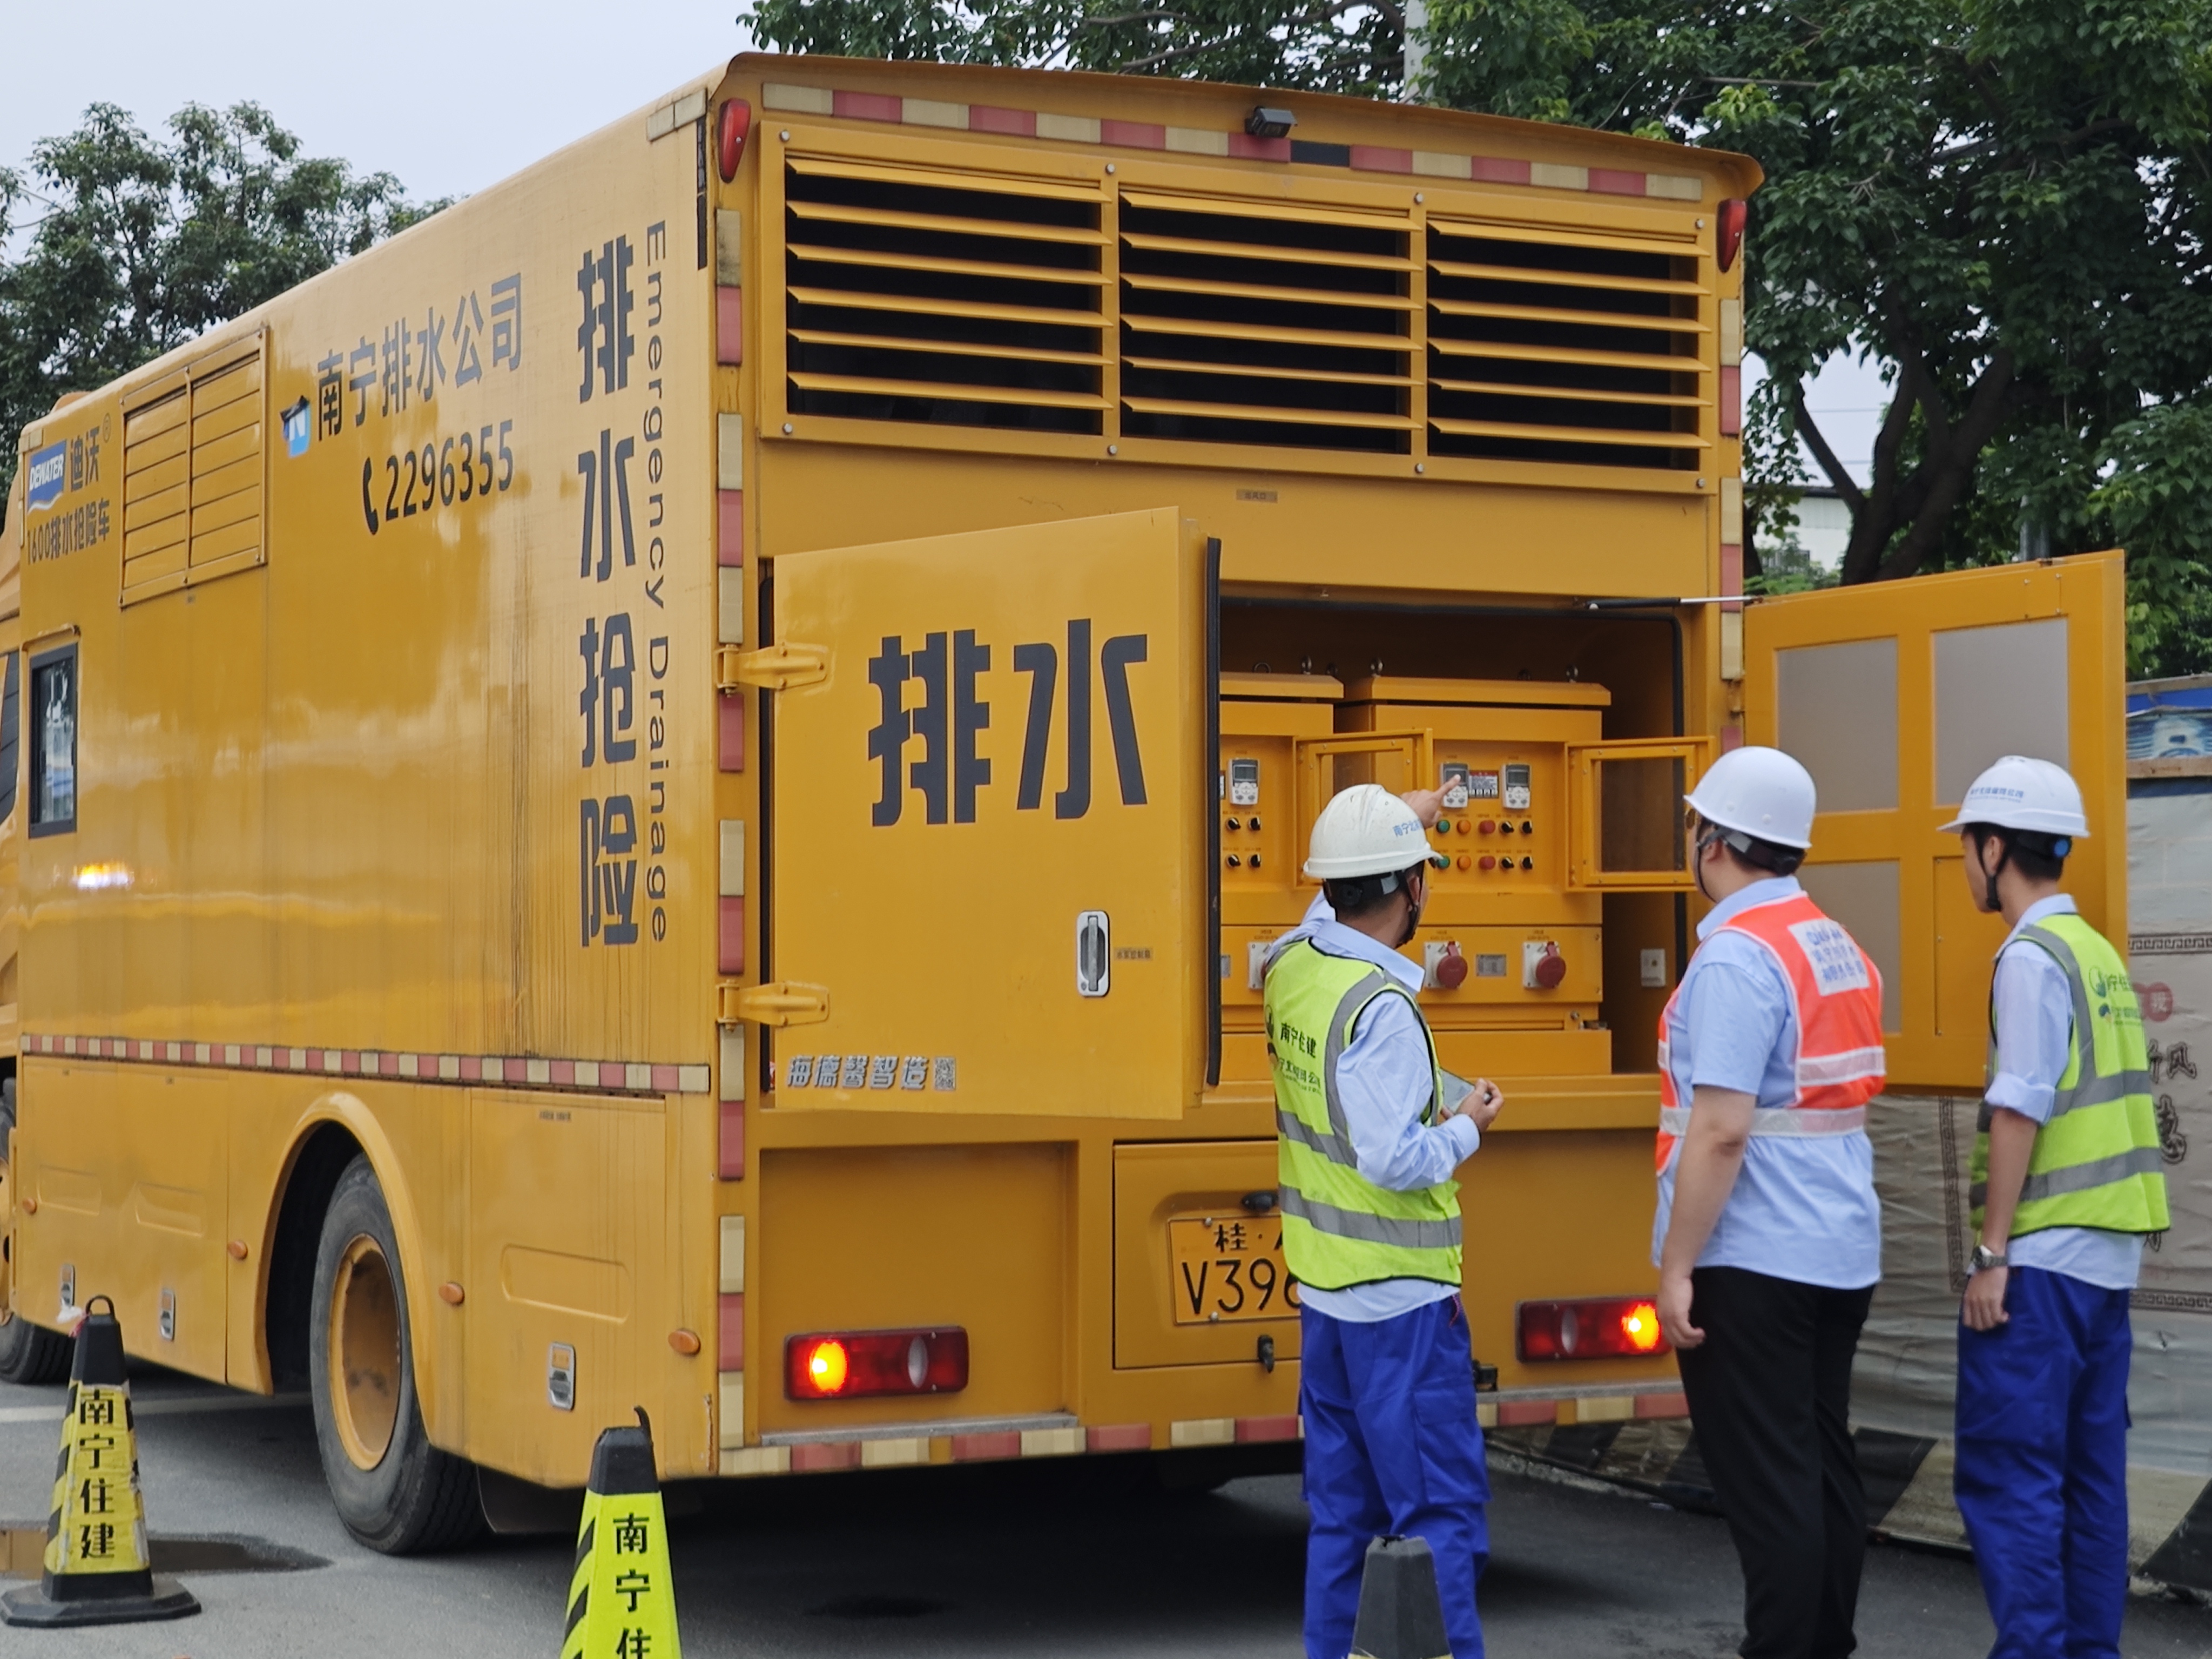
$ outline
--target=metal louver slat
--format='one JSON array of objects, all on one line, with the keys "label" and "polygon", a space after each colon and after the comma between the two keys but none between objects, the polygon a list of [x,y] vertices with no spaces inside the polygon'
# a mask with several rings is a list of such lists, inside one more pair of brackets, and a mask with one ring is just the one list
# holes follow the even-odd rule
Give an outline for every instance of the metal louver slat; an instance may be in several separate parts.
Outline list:
[{"label": "metal louver slat", "polygon": [[1123,406],[1138,412],[1154,415],[1176,415],[1239,421],[1284,422],[1320,425],[1338,424],[1410,431],[1415,424],[1410,417],[1333,410],[1317,410],[1224,403],[1206,403],[1143,398],[1124,397]]},{"label": "metal louver slat", "polygon": [[1054,307],[986,304],[934,297],[922,298],[856,289],[844,290],[823,285],[793,286],[786,290],[793,301],[817,306],[908,313],[915,314],[1018,322],[1036,322],[1077,326],[1096,326],[1100,319],[1097,313],[1065,310]]},{"label": "metal louver slat", "polygon": [[1710,326],[1694,319],[1536,307],[1488,304],[1431,298],[1431,307],[1446,316],[1486,317],[1581,325],[1602,327],[1693,334],[1711,332]]},{"label": "metal louver slat", "polygon": [[1097,271],[1058,271],[995,262],[933,258],[911,253],[839,249],[811,245],[792,244],[789,252],[798,258],[811,262],[892,269],[925,270],[986,277],[1006,277],[1062,283],[1078,286],[1103,287],[1107,278]]},{"label": "metal louver slat", "polygon": [[[1711,399],[1687,394],[1637,393],[1583,388],[1552,387],[1542,389],[1541,396],[1573,401],[1656,404],[1673,407],[1699,408],[1710,405]],[[1429,385],[1444,391],[1495,393],[1516,396],[1530,396],[1534,389],[1524,385],[1496,381],[1474,381],[1431,376]]]},{"label": "metal louver slat", "polygon": [[1106,402],[1103,396],[1044,392],[1025,387],[1002,387],[796,373],[790,374],[792,383],[805,390],[935,398],[951,402],[1016,403],[1034,402],[1068,409],[1103,409]]},{"label": "metal louver slat", "polygon": [[1703,359],[1713,331],[1708,271],[1696,246],[1666,240],[1437,219],[1426,226],[1428,425],[1430,452],[1437,456],[1628,468],[1697,468],[1712,441],[1702,431],[1713,405]]},{"label": "metal louver slat", "polygon": [[[1507,422],[1468,422],[1431,417],[1431,425],[1440,431],[1461,434],[1524,438],[1532,440],[1581,442],[1601,441],[1588,428],[1548,427]],[[1681,450],[1701,450],[1711,447],[1710,441],[1692,433],[1671,433],[1607,432],[1601,441],[1607,444]]]},{"label": "metal louver slat", "polygon": [[[1257,379],[1310,380],[1362,385],[1409,386],[1415,383],[1411,374],[1365,374],[1294,368],[1243,365],[1237,372],[1242,375]],[[1143,368],[1204,373],[1212,371],[1216,366],[1200,361],[1187,359],[1166,359],[1125,354],[1121,361],[1126,365]]]},{"label": "metal louver slat", "polygon": [[1104,429],[1106,346],[1104,198],[1096,185],[885,166],[793,155],[785,163],[785,394],[789,411],[860,420],[1081,434]]},{"label": "metal louver slat", "polygon": [[932,231],[1019,240],[1061,243],[1072,246],[1103,246],[1107,240],[1103,233],[983,219],[844,207],[834,204],[796,202],[787,204],[787,211],[795,219],[892,228]]},{"label": "metal louver slat", "polygon": [[1002,357],[1028,361],[1096,366],[1103,366],[1109,360],[1101,353],[1062,352],[995,343],[938,341],[921,342],[890,336],[805,329],[790,330],[790,338],[808,343],[834,346],[848,346],[881,350],[925,350],[943,355]]},{"label": "metal louver slat", "polygon": [[[1693,281],[1629,278],[1572,271],[1550,271],[1543,278],[1547,284],[1567,287],[1584,287],[1627,292],[1646,292],[1704,295],[1711,292],[1707,285]],[[1526,279],[1526,269],[1507,265],[1468,264],[1452,261],[1433,260],[1430,269],[1443,276],[1516,281]]]},{"label": "metal louver slat", "polygon": [[1131,289],[1160,292],[1213,295],[1282,301],[1293,303],[1320,303],[1347,307],[1411,312],[1418,308],[1411,298],[1398,295],[1350,295],[1340,291],[1138,274],[1125,275],[1124,280]]}]

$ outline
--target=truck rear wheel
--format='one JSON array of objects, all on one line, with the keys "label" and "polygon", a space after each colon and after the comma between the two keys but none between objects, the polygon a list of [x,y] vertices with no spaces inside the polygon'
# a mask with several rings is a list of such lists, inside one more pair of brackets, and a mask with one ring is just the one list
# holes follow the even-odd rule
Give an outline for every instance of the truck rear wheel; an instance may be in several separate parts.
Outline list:
[{"label": "truck rear wheel", "polygon": [[[66,1378],[72,1358],[72,1345],[68,1336],[42,1328],[12,1313],[13,1261],[0,1260],[0,1380],[16,1384],[35,1385],[53,1383]],[[0,1083],[0,1221],[11,1213],[15,1198],[9,1167],[9,1139],[15,1121],[15,1079],[9,1078]],[[0,1250],[12,1251],[12,1238],[0,1230]]]},{"label": "truck rear wheel", "polygon": [[471,1542],[483,1528],[473,1466],[428,1443],[415,1386],[404,1279],[390,1212],[367,1157],[358,1157],[339,1177],[321,1228],[311,1295],[309,1375],[318,1442],[326,1480],[340,1517],[353,1538],[381,1553],[402,1555],[448,1549]]}]

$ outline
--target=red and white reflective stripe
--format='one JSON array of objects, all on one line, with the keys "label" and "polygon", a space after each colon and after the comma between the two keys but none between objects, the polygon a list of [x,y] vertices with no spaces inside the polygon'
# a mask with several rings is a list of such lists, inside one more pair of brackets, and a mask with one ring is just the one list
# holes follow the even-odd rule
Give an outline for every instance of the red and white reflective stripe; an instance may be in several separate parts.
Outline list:
[{"label": "red and white reflective stripe", "polygon": [[1801,1055],[1796,1071],[1801,1087],[1808,1085],[1823,1086],[1848,1084],[1872,1078],[1878,1081],[1886,1076],[1886,1050],[1880,1046],[1824,1055]]},{"label": "red and white reflective stripe", "polygon": [[1705,181],[1701,177],[1532,161],[1528,159],[1363,145],[1318,145],[1301,155],[1291,138],[1261,139],[1239,131],[1194,128],[936,100],[770,82],[763,85],[761,101],[767,111],[1162,152],[1341,167],[1352,171],[1700,203],[1705,199]]},{"label": "red and white reflective stripe", "polygon": [[[1881,977],[1870,959],[1802,892],[1740,912],[1722,927],[1752,939],[1766,951],[1782,975],[1790,997],[1797,1046],[1793,1068],[1795,1097],[1781,1108],[1764,1109],[1755,1115],[1753,1133],[1805,1137],[1847,1133],[1863,1127],[1865,1103],[1879,1092],[1887,1071],[1881,1037]],[[1679,1137],[1686,1132],[1690,1113],[1680,1099],[1670,1063],[1669,1027],[1672,1013],[1688,978],[1686,973],[1659,1017],[1658,1040],[1662,1112],[1656,1146],[1656,1168],[1664,1172]],[[1815,936],[1850,950],[1839,963],[1824,957],[1816,966],[1806,942]],[[1808,1121],[1801,1124],[1783,1121],[1801,1115]]]},{"label": "red and white reflective stripe", "polygon": [[450,1084],[486,1084],[611,1094],[706,1093],[711,1087],[711,1067],[703,1064],[678,1064],[404,1052],[33,1034],[22,1038],[27,1054],[242,1070],[259,1070]]},{"label": "red and white reflective stripe", "polygon": [[[1867,1111],[1862,1107],[1833,1109],[1777,1108],[1755,1109],[1749,1133],[1753,1135],[1813,1138],[1840,1135],[1859,1132],[1865,1127]],[[1665,1106],[1661,1111],[1659,1127],[1662,1133],[1679,1137],[1687,1133],[1691,1119],[1691,1108]]]}]

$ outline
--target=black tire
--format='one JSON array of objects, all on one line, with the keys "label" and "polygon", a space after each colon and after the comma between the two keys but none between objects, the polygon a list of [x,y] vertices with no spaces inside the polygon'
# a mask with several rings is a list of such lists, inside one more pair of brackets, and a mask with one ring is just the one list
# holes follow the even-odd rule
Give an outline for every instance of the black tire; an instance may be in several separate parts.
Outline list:
[{"label": "black tire", "polygon": [[485,1528],[473,1464],[433,1447],[427,1437],[415,1386],[403,1268],[388,1207],[368,1159],[357,1156],[337,1179],[320,1231],[312,1292],[308,1368],[318,1443],[328,1486],[342,1522],[356,1541],[385,1554],[404,1555],[452,1549],[474,1541]]},{"label": "black tire", "polygon": [[[4,1304],[0,1304],[0,1380],[21,1385],[48,1385],[66,1379],[72,1361],[73,1346],[69,1336],[39,1327],[25,1318],[15,1316]],[[10,1135],[15,1123],[15,1078],[0,1080],[0,1171],[7,1168]],[[0,1248],[13,1248],[1,1242]]]}]

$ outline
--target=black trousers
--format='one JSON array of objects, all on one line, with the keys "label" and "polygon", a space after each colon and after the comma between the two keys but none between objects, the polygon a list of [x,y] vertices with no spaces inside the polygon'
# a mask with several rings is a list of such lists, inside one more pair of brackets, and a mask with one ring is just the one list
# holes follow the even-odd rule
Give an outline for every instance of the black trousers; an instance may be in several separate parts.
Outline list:
[{"label": "black trousers", "polygon": [[1691,1322],[1706,1333],[1705,1344],[1678,1354],[1698,1447],[1739,1554],[1746,1582],[1744,1659],[1843,1659],[1856,1645],[1852,1628],[1865,1549],[1865,1502],[1849,1430],[1849,1387],[1853,1357],[1874,1291],[1835,1291],[1736,1268],[1695,1269]]}]

